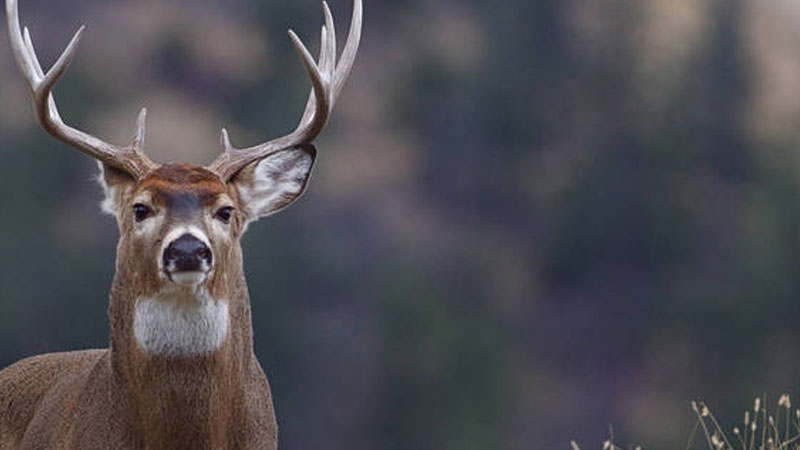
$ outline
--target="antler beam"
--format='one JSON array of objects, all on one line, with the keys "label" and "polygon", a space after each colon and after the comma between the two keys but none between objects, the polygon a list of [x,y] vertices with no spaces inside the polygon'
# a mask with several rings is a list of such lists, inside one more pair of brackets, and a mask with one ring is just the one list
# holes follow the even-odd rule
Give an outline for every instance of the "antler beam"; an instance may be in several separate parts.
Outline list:
[{"label": "antler beam", "polygon": [[146,109],[141,110],[138,120],[138,128],[133,146],[122,148],[109,144],[93,136],[66,125],[61,118],[52,93],[54,86],[73,60],[85,26],[80,27],[64,51],[52,67],[45,74],[36,55],[27,26],[22,33],[19,20],[17,0],[6,0],[8,29],[13,52],[33,99],[36,116],[41,126],[54,137],[90,156],[108,165],[124,171],[140,180],[157,165],[141,152],[145,134]]},{"label": "antler beam", "polygon": [[337,99],[352,69],[359,46],[362,28],[363,6],[361,0],[355,0],[349,35],[340,59],[337,63],[336,36],[332,14],[326,2],[322,2],[326,22],[322,28],[319,63],[315,62],[309,51],[293,31],[289,30],[289,36],[304,66],[312,84],[312,89],[303,115],[297,127],[292,133],[274,140],[245,149],[237,149],[232,146],[227,131],[223,128],[221,138],[223,152],[208,168],[218,174],[222,179],[227,181],[247,165],[272,153],[294,146],[311,143],[321,132],[325,126]]}]

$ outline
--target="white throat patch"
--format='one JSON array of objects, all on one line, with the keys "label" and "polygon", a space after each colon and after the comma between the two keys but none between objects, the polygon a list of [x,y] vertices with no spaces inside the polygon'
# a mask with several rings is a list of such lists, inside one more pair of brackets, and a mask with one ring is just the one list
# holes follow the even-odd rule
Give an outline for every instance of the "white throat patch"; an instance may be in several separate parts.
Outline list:
[{"label": "white throat patch", "polygon": [[140,348],[148,354],[173,357],[197,356],[211,353],[221,347],[227,337],[229,324],[228,302],[214,299],[206,292],[202,292],[192,299],[167,298],[140,299],[136,302],[133,328],[136,340]]}]

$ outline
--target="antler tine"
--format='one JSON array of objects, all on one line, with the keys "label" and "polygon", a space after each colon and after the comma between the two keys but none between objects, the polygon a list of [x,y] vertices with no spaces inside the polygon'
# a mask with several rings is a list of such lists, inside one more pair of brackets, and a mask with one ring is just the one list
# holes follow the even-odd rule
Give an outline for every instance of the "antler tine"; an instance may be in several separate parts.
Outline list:
[{"label": "antler tine", "polygon": [[139,151],[144,140],[144,123],[145,113],[140,114],[138,130],[134,143],[131,147],[121,148],[107,143],[93,136],[66,125],[60,117],[52,92],[53,88],[74,59],[85,25],[79,28],[63,52],[48,71],[44,72],[38,59],[27,26],[23,33],[20,26],[17,0],[6,0],[6,7],[9,35],[14,56],[23,75],[33,100],[37,119],[42,127],[54,137],[74,147],[80,151],[113,167],[123,170],[138,179],[142,178],[157,165]]},{"label": "antler tine", "polygon": [[327,2],[323,0],[323,10],[325,18],[325,23],[322,35],[326,37],[325,42],[326,45],[322,47],[321,52],[326,58],[321,60],[322,70],[332,78],[336,65],[337,42],[333,17]]},{"label": "antler tine", "polygon": [[28,52],[31,56],[33,60],[36,73],[39,78],[44,78],[45,75],[40,65],[30,36],[29,30],[26,26],[24,29],[24,37],[26,48]]},{"label": "antler tine", "polygon": [[363,15],[363,7],[362,0],[355,0],[349,33],[346,43],[339,62],[335,71],[332,83],[333,84],[332,103],[335,103],[353,67],[361,39]]},{"label": "antler tine", "polygon": [[297,127],[292,133],[277,139],[245,149],[237,149],[232,146],[224,129],[221,137],[223,153],[208,167],[226,181],[247,165],[270,154],[283,149],[312,142],[321,132],[326,124],[335,103],[353,66],[359,45],[361,35],[363,12],[362,0],[354,0],[353,16],[347,41],[340,60],[337,63],[337,45],[333,17],[326,2],[322,2],[325,21],[322,31],[319,62],[315,62],[305,46],[293,31],[289,30],[289,36],[306,70],[312,85],[312,89],[307,102],[306,107]]},{"label": "antler tine", "polygon": [[133,148],[138,151],[143,149],[145,143],[146,133],[146,126],[147,108],[141,108],[137,121],[137,131],[135,139],[134,138]]},{"label": "antler tine", "polygon": [[[332,23],[332,16],[329,20],[326,16],[326,25],[321,26],[320,60],[321,72],[328,74],[335,68],[336,49],[335,42],[335,32],[330,34],[328,30],[334,30]],[[299,122],[299,127],[308,123],[313,119],[317,105],[315,100],[316,96],[313,88],[309,94],[305,110]],[[329,9],[327,14],[330,14]]]},{"label": "antler tine", "polygon": [[[296,138],[308,139],[297,144],[307,143],[313,140],[321,131],[327,121],[328,116],[330,112],[329,104],[330,80],[327,73],[323,73],[320,68],[314,61],[310,53],[302,42],[292,30],[289,30],[289,35],[299,56],[300,56],[312,84],[312,90],[315,100],[313,120],[305,122],[301,120],[300,124],[293,134],[297,134]],[[320,57],[320,63],[327,63],[329,57],[326,50],[328,46],[326,45],[329,40],[326,35],[322,40],[323,44]],[[325,31],[323,28],[323,36],[325,36]]]}]

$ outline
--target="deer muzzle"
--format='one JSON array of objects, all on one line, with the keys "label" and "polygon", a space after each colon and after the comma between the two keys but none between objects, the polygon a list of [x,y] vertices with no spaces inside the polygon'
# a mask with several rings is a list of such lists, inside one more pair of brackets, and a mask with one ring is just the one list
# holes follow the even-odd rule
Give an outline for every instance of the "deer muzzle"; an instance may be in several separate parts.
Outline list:
[{"label": "deer muzzle", "polygon": [[185,233],[168,244],[163,250],[163,263],[164,273],[170,281],[182,284],[195,284],[204,281],[211,268],[213,259],[212,251],[204,241],[189,233]]}]

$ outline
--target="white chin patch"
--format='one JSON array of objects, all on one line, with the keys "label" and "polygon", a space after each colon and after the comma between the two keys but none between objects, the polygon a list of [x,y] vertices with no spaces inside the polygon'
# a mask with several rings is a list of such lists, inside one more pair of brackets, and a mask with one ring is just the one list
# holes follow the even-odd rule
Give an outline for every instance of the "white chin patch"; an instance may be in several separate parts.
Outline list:
[{"label": "white chin patch", "polygon": [[192,299],[180,298],[167,298],[140,299],[135,303],[134,334],[139,347],[148,354],[172,357],[183,357],[209,354],[220,348],[228,335],[229,321],[228,302],[214,299],[204,291]]},{"label": "white chin patch", "polygon": [[195,286],[200,284],[204,282],[207,278],[207,272],[203,271],[181,271],[177,272],[170,272],[168,277],[171,282],[184,286]]}]

